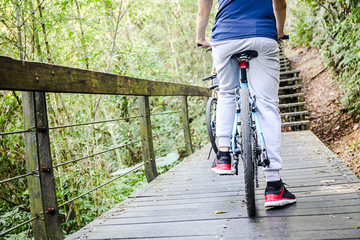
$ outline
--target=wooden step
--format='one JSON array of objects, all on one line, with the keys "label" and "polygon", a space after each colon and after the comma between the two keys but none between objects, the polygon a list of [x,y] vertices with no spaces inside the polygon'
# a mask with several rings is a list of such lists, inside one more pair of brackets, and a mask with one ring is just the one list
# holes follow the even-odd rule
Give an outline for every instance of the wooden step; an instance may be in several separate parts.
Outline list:
[{"label": "wooden step", "polygon": [[286,69],[290,70],[290,65],[286,64],[280,64],[280,69]]},{"label": "wooden step", "polygon": [[290,76],[294,76],[294,77],[299,75],[300,71],[298,70],[292,70],[290,71],[281,72],[280,74],[280,78],[283,77],[283,78],[290,75]]},{"label": "wooden step", "polygon": [[280,115],[283,121],[282,126],[282,131],[296,131],[309,129],[308,128],[310,121],[305,119],[305,116],[309,115],[308,111],[303,110],[306,104],[303,100],[304,93],[301,93],[301,89],[303,86],[301,82],[300,71],[296,70],[288,70],[291,68],[289,59],[285,56],[283,51],[281,49],[280,56],[280,76],[279,99],[281,104],[279,104],[279,109],[281,109]]},{"label": "wooden step", "polygon": [[301,84],[297,85],[293,85],[287,86],[279,87],[279,91],[290,89],[296,89],[301,88],[304,86]]},{"label": "wooden step", "polygon": [[280,98],[278,99],[292,98],[299,97],[303,97],[304,95],[304,93],[297,93],[293,94],[282,94],[278,96]]},{"label": "wooden step", "polygon": [[310,121],[308,120],[303,120],[305,121],[290,122],[286,122],[281,124],[282,127],[289,127],[298,126],[309,125],[310,123]]},{"label": "wooden step", "polygon": [[303,79],[300,77],[291,77],[293,78],[288,78],[282,79],[281,78],[280,83],[285,83],[297,81],[301,81]]},{"label": "wooden step", "polygon": [[302,111],[300,112],[292,112],[284,113],[280,113],[280,116],[283,118],[297,116],[304,116],[308,115],[308,112],[306,111]]},{"label": "wooden step", "polygon": [[290,70],[290,68],[288,67],[281,67],[280,70],[280,72],[285,72]]},{"label": "wooden step", "polygon": [[306,102],[298,102],[294,103],[280,104],[279,103],[279,108],[281,109],[293,107],[305,106],[306,104]]}]

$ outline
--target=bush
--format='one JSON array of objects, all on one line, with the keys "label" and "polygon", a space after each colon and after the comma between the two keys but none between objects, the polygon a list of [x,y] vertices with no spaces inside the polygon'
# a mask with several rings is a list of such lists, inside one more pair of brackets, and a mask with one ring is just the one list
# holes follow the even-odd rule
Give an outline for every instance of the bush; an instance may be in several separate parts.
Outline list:
[{"label": "bush", "polygon": [[352,112],[356,118],[360,118],[360,70],[359,66],[360,56],[360,9],[356,7],[357,1],[353,0],[341,0],[337,1],[321,0],[306,0],[300,2],[293,11],[296,21],[293,25],[293,42],[297,45],[302,45],[320,48],[328,66],[332,68],[338,76],[340,86],[344,94],[342,102],[349,112]]}]

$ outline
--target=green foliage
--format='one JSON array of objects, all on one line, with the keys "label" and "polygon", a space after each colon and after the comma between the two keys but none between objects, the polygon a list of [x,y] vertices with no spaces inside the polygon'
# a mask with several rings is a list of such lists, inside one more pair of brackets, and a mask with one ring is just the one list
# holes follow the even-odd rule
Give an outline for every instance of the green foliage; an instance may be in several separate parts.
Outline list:
[{"label": "green foliage", "polygon": [[339,79],[339,84],[344,93],[342,100],[343,105],[358,118],[360,117],[360,70],[359,66],[360,60],[360,10],[357,6],[358,1],[352,0],[333,1],[325,0],[305,0],[299,2],[297,7],[293,9],[294,17],[292,20],[294,36],[293,41],[296,44],[301,44],[320,48],[327,63],[337,74]]},{"label": "green foliage", "polygon": [[[204,86],[200,78],[210,74],[212,61],[211,56],[196,48],[195,39],[195,23],[197,8],[197,1],[143,0],[98,1],[80,0],[66,0],[44,1],[40,0],[20,1],[0,0],[0,54],[32,61],[39,61],[124,75],[158,81],[165,81]],[[128,117],[139,116],[139,111],[136,97],[126,96],[100,96],[96,95],[48,93],[47,99],[49,126],[60,126],[112,119],[125,118],[119,121],[51,130],[50,134],[52,158],[55,165],[107,150],[140,139],[138,119]],[[126,169],[142,161],[141,144],[136,143],[64,166],[56,168],[55,172],[58,204],[61,204],[112,179],[112,173],[122,169]],[[115,182],[59,209],[65,232],[69,234],[77,230],[145,184],[144,172],[140,171]],[[1,223],[0,232],[5,230],[29,218],[29,203],[25,178],[0,185]],[[185,155],[185,146],[181,121],[181,113],[152,116],[154,143],[156,158],[177,151],[181,157]],[[1,180],[26,173],[23,134],[15,134],[7,136],[0,136],[0,161],[3,174]],[[0,91],[0,132],[9,132],[23,129],[21,94],[7,91]],[[204,115],[204,99],[194,97],[189,99],[192,140],[195,147],[199,148],[208,142],[207,138]],[[155,113],[180,110],[180,97],[151,97],[151,112]],[[27,225],[13,232],[14,236],[8,238],[21,239],[33,234]],[[158,170],[164,173],[171,165]]]},{"label": "green foliage", "polygon": [[[25,179],[18,179],[4,184],[0,189],[0,232],[4,230],[15,226],[29,217],[28,200],[28,195],[26,189],[26,183]],[[0,136],[0,147],[1,179],[5,179],[26,173],[24,150],[24,140],[23,135],[17,134],[11,134],[13,135]],[[10,132],[22,129],[22,119],[21,98],[18,92],[0,92],[0,104],[1,108],[0,115],[0,132]],[[19,233],[27,229],[25,226],[12,233]]]}]

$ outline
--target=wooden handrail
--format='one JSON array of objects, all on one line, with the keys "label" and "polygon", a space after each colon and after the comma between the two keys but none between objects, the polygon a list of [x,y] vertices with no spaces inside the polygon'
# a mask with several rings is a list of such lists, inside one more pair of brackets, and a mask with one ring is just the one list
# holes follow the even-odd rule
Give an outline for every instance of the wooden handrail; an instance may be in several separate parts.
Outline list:
[{"label": "wooden handrail", "polygon": [[[148,182],[152,181],[158,175],[156,167],[150,113],[149,96],[181,96],[181,111],[176,111],[182,113],[181,122],[184,133],[187,155],[193,152],[189,122],[187,96],[200,96],[211,97],[211,91],[207,88],[182,84],[154,81],[112,74],[37,62],[23,61],[0,55],[0,90],[12,90],[23,91],[24,131],[11,132],[5,134],[24,133],[25,138],[27,170],[30,174],[26,174],[28,185],[30,204],[32,218],[24,224],[33,222],[34,239],[63,239],[59,216],[59,208],[57,200],[54,176],[54,167],[51,158],[50,140],[45,92],[80,93],[94,94],[129,95],[138,96],[138,101],[140,114],[139,121],[144,163],[144,169]],[[0,234],[1,236],[17,228],[16,227]],[[80,199],[81,195],[72,200]],[[34,171],[38,172],[35,177]],[[43,217],[39,218],[40,213]],[[24,223],[17,226],[23,226]]]},{"label": "wooden handrail", "polygon": [[154,96],[212,96],[208,88],[166,82],[154,81],[124,76],[114,74],[81,69],[62,66],[38,62],[23,61],[0,55],[0,90],[7,90],[31,91],[50,92],[77,93],[102,94],[127,95]]}]

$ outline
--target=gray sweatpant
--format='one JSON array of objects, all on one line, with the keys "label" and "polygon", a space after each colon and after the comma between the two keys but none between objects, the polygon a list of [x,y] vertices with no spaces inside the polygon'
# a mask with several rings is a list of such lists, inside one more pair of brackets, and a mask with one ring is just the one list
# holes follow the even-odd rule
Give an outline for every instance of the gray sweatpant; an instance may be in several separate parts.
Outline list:
[{"label": "gray sweatpant", "polygon": [[256,96],[256,101],[257,113],[261,130],[263,131],[266,147],[271,164],[269,168],[264,168],[267,182],[280,180],[279,171],[282,167],[282,162],[280,154],[281,146],[281,119],[279,113],[278,105],[279,101],[278,97],[279,79],[279,51],[278,44],[274,39],[258,37],[260,38],[251,38],[225,41],[212,43],[212,52],[215,65],[219,80],[219,87],[217,108],[216,121],[216,133],[220,147],[229,147],[234,119],[235,107],[235,88],[239,83],[239,76],[238,61],[230,57],[234,54],[247,50],[256,50],[258,53],[258,57],[250,60],[249,74],[248,78],[250,91],[250,94]]}]

